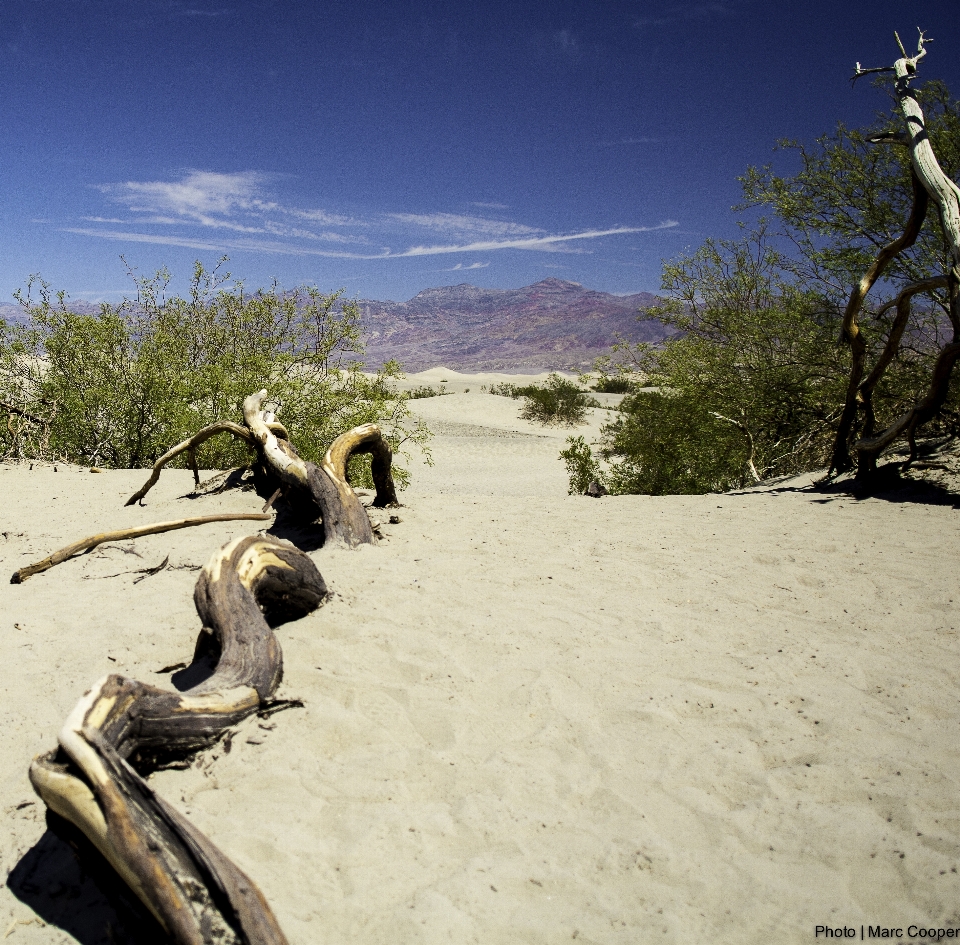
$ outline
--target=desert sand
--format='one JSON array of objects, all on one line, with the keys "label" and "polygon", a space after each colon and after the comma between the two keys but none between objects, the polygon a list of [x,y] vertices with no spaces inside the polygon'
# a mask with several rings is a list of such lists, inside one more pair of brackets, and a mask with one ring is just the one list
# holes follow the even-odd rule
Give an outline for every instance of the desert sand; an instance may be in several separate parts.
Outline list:
[{"label": "desert sand", "polygon": [[[863,500],[809,489],[810,477],[725,495],[591,498],[568,495],[559,450],[571,431],[593,438],[607,413],[598,408],[578,431],[544,428],[518,419],[519,403],[479,391],[499,378],[433,370],[409,380],[467,391],[413,402],[435,431],[432,468],[415,459],[397,524],[378,512],[385,538],[377,547],[311,552],[333,595],[316,613],[278,629],[286,665],[280,695],[305,705],[241,725],[227,754],[220,745],[185,770],[161,770],[150,781],[249,874],[265,893],[292,945],[454,943],[814,942],[816,926],[960,927],[960,667],[957,502],[934,503],[920,493]],[[77,863],[66,844],[45,829],[44,810],[26,778],[31,757],[53,746],[64,719],[88,686],[111,671],[166,685],[191,655],[200,624],[191,601],[198,568],[227,539],[256,531],[256,522],[211,525],[107,545],[0,592],[0,809],[0,936],[18,944],[155,942],[114,883]],[[5,576],[82,536],[108,529],[216,511],[258,511],[263,500],[242,490],[193,498],[190,472],[166,470],[142,507],[122,507],[146,473],[0,464],[3,496],[0,561]]]}]

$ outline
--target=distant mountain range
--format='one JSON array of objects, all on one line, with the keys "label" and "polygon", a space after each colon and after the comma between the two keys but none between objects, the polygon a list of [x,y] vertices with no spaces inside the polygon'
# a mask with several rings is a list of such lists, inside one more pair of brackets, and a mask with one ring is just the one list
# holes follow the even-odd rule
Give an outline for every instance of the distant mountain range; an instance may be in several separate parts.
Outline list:
[{"label": "distant mountain range", "polygon": [[[399,360],[408,373],[442,365],[457,370],[536,372],[559,369],[575,370],[589,368],[596,357],[607,352],[619,334],[633,341],[658,341],[669,333],[657,322],[637,323],[638,313],[654,304],[657,298],[648,292],[622,296],[587,289],[579,283],[550,278],[516,290],[485,289],[467,284],[425,289],[407,302],[358,300],[367,346],[365,360],[367,367],[378,367],[391,358]],[[0,316],[14,322],[22,315],[19,306],[0,305]],[[99,311],[97,304],[70,301],[70,309],[83,313]]]},{"label": "distant mountain range", "polygon": [[638,313],[654,304],[657,298],[648,292],[622,296],[586,289],[580,283],[550,278],[516,290],[484,289],[467,284],[425,289],[407,302],[358,301],[367,340],[366,364],[376,367],[391,358],[398,359],[407,371],[418,371],[441,365],[460,370],[513,371],[572,370],[588,368],[597,356],[607,352],[618,334],[635,341],[657,341],[669,334],[658,322],[637,323]]}]

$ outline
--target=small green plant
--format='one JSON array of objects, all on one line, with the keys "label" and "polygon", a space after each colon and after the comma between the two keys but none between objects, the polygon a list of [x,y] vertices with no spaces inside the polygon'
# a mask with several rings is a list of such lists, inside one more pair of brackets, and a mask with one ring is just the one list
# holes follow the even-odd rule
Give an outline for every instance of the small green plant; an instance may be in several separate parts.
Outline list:
[{"label": "small green plant", "polygon": [[575,383],[553,372],[542,385],[518,385],[505,382],[491,385],[488,391],[492,394],[526,400],[521,412],[522,418],[546,425],[564,425],[571,426],[584,422],[587,408],[601,406],[595,398],[589,396]]},{"label": "small green plant", "polygon": [[617,374],[613,375],[602,375],[592,386],[592,390],[599,393],[626,394],[634,392],[637,388],[637,383],[622,375]]},{"label": "small green plant", "polygon": [[517,388],[514,397],[522,397],[525,402],[520,414],[522,418],[546,425],[561,425],[572,426],[585,422],[587,407],[600,406],[595,398],[589,397],[577,384],[553,372],[543,385],[533,385]]},{"label": "small green plant", "polygon": [[422,399],[451,394],[451,391],[441,388],[436,388],[426,385],[420,385],[406,392],[404,396],[409,400],[418,399]]},{"label": "small green plant", "polygon": [[590,447],[582,436],[567,438],[567,449],[560,451],[560,458],[564,462],[569,480],[568,492],[572,495],[584,495],[591,481],[596,481],[606,486],[599,464]]}]

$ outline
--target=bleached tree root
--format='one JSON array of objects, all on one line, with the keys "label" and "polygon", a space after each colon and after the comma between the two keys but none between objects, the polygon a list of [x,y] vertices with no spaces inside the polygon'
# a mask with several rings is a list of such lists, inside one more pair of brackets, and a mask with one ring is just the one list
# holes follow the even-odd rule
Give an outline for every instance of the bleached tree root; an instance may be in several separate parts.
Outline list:
[{"label": "bleached tree root", "polygon": [[209,515],[168,521],[96,534],[72,543],[38,562],[18,570],[11,576],[10,584],[21,584],[29,577],[47,570],[65,561],[74,556],[107,542],[135,538],[215,522],[242,520],[267,520],[271,518],[270,514],[256,513],[221,513]]},{"label": "bleached tree root", "polygon": [[372,469],[376,490],[374,505],[380,507],[398,504],[391,472],[392,452],[377,424],[368,424],[357,427],[339,436],[328,449],[320,466],[304,461],[288,441],[276,438],[261,408],[268,392],[262,390],[247,397],[243,405],[244,420],[257,443],[257,451],[262,461],[286,492],[308,496],[319,509],[323,524],[325,543],[353,546],[376,542],[367,512],[347,480],[347,468],[352,455],[372,453]]},{"label": "bleached tree root", "polygon": [[275,500],[278,487],[289,497],[299,496],[312,502],[319,511],[323,524],[325,542],[350,546],[376,542],[365,508],[348,482],[347,471],[351,456],[369,453],[372,457],[372,472],[376,489],[374,507],[396,506],[398,502],[392,474],[392,451],[378,426],[371,423],[354,428],[338,437],[327,451],[320,465],[304,461],[290,443],[285,428],[262,408],[268,391],[262,390],[245,398],[243,406],[244,426],[224,420],[204,428],[160,457],[143,487],[126,501],[126,506],[140,501],[158,480],[162,468],[180,454],[187,453],[192,461],[198,481],[194,451],[202,442],[219,433],[228,432],[252,446],[270,480]]},{"label": "bleached tree root", "polygon": [[270,538],[253,536],[236,539],[217,552],[202,570],[193,598],[211,644],[221,651],[215,674],[185,693],[169,692],[116,674],[103,678],[84,696],[67,719],[59,735],[59,748],[34,760],[30,770],[31,784],[49,808],[81,829],[151,911],[176,945],[282,945],[287,942],[262,894],[253,882],[178,812],[155,793],[140,774],[163,760],[192,753],[215,743],[229,727],[257,711],[273,694],[282,675],[282,653],[270,626],[311,613],[327,595],[324,581],[311,560],[299,551]]},{"label": "bleached tree root", "polygon": [[[220,421],[203,428],[186,440],[173,447],[160,457],[154,465],[150,477],[141,489],[127,500],[125,505],[130,506],[142,500],[158,480],[162,469],[176,457],[186,452],[191,462],[195,484],[199,486],[199,472],[196,461],[196,448],[207,440],[220,433],[229,433],[253,447],[254,442],[249,429],[231,421]],[[279,438],[287,438],[287,432],[281,424],[273,422],[269,424],[271,431]]]}]

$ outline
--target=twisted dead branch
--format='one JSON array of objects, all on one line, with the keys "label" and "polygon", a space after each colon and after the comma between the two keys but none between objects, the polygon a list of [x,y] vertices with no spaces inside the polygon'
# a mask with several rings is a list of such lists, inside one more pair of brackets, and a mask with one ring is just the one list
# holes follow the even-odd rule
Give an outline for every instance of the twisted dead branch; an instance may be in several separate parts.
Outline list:
[{"label": "twisted dead branch", "polygon": [[38,562],[17,570],[11,577],[10,583],[19,584],[35,574],[41,573],[63,562],[76,555],[92,549],[98,545],[108,542],[135,538],[215,522],[239,520],[267,520],[271,518],[270,514],[254,513],[220,513],[210,515],[181,519],[122,529],[101,533],[78,540],[57,551]]},{"label": "twisted dead branch", "polygon": [[359,426],[343,434],[332,443],[319,466],[303,460],[288,439],[287,430],[262,408],[268,391],[262,390],[245,398],[243,406],[244,425],[223,421],[210,425],[171,449],[157,461],[148,480],[141,489],[127,500],[127,506],[140,501],[158,480],[163,466],[182,453],[190,453],[205,440],[218,433],[227,432],[249,444],[254,449],[275,500],[278,489],[286,499],[305,501],[315,507],[323,523],[325,541],[353,546],[376,541],[367,513],[346,477],[349,461],[355,455],[367,453],[372,454],[372,471],[376,490],[374,507],[397,506],[397,495],[391,472],[393,452],[376,423]]},{"label": "twisted dead branch", "polygon": [[31,784],[49,808],[81,829],[149,909],[176,945],[285,945],[286,940],[257,885],[175,809],[155,793],[142,775],[173,757],[183,757],[214,744],[230,727],[257,711],[274,693],[282,675],[282,653],[271,627],[314,611],[327,594],[323,579],[307,555],[270,538],[254,536],[236,539],[214,554],[201,573],[193,597],[204,627],[196,651],[217,650],[220,657],[213,675],[185,693],[169,692],[117,674],[104,677],[80,700],[59,733],[59,748],[35,759],[30,769]]}]

